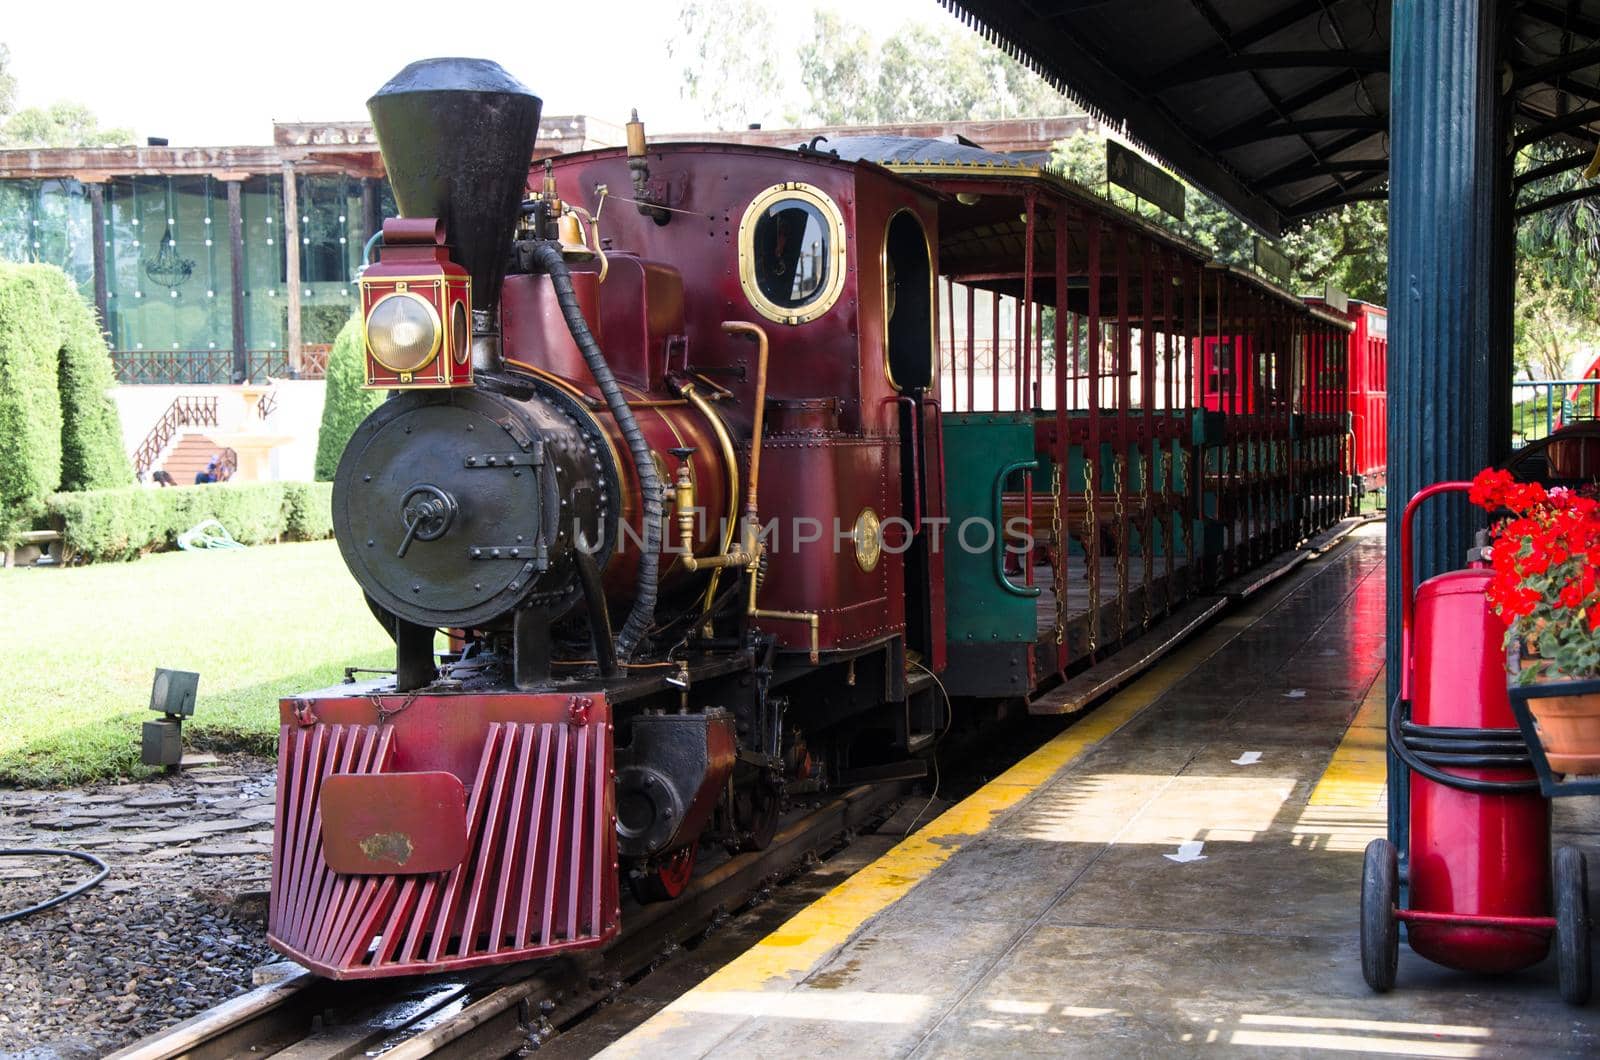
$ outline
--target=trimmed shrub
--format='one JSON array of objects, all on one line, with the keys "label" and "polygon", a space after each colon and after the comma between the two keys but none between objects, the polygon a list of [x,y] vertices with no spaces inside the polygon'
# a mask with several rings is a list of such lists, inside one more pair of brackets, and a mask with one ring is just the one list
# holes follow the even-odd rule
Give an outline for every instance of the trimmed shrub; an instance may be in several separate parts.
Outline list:
[{"label": "trimmed shrub", "polygon": [[331,497],[332,490],[330,483],[284,483],[285,536],[293,540],[316,540],[332,536]]},{"label": "trimmed shrub", "polygon": [[62,430],[57,363],[61,332],[51,310],[56,300],[49,284],[51,267],[0,264],[0,540],[23,528],[45,496],[60,486],[62,466]]},{"label": "trimmed shrub", "polygon": [[359,318],[352,317],[340,331],[330,351],[326,373],[325,399],[315,462],[315,478],[319,481],[332,481],[346,444],[361,421],[383,401],[384,392],[364,390],[364,354],[362,330]]},{"label": "trimmed shrub", "polygon": [[92,308],[83,302],[64,274],[58,274],[56,298],[62,334],[59,355],[59,387],[62,415],[62,464],[60,490],[82,490],[111,488],[133,483],[132,467],[123,446],[120,418],[108,391],[116,384],[112,359]]},{"label": "trimmed shrub", "polygon": [[134,487],[55,494],[46,503],[49,521],[61,531],[67,548],[82,560],[128,560],[156,550],[175,546],[178,535],[207,519],[215,519],[241,544],[256,545],[286,537],[303,541],[331,536],[331,485],[269,482],[188,486],[173,488]]},{"label": "trimmed shrub", "polygon": [[366,353],[362,346],[362,321],[351,316],[328,352],[328,382],[322,405],[322,428],[317,433],[317,482],[333,482],[333,473],[339,470],[339,459],[355,430],[384,399],[383,391],[365,391],[361,385],[366,382]]},{"label": "trimmed shrub", "polygon": [[92,308],[83,301],[66,275],[54,266],[0,264],[0,543],[33,524],[48,494],[59,489],[108,488],[132,482],[132,472],[122,446],[119,418],[107,392],[114,382],[111,361]]}]

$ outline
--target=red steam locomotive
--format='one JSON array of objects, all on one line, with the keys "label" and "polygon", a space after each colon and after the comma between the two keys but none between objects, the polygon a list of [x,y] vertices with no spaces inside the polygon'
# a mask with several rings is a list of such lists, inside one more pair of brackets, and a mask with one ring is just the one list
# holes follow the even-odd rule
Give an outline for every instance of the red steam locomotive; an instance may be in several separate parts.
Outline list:
[{"label": "red steam locomotive", "polygon": [[[1237,432],[1191,400],[1183,351],[1229,301],[1231,326],[1255,319],[1276,360],[1348,334],[1346,324],[1236,273],[1210,270],[1198,251],[1049,176],[961,146],[960,158],[896,160],[892,143],[777,150],[706,144],[648,145],[636,121],[625,148],[566,156],[529,173],[541,102],[494,63],[453,59],[412,63],[368,102],[402,218],[385,222],[379,260],[361,278],[369,385],[391,393],[352,437],[334,480],[334,529],[346,563],[395,645],[395,674],[283,699],[269,940],[324,976],[370,978],[510,961],[604,943],[619,930],[621,885],[650,900],[681,893],[703,844],[756,850],[770,841],[786,804],[927,754],[957,705],[1013,703],[1054,710],[1045,693],[1210,587],[1339,518],[1349,493],[1339,474],[1345,419],[1329,389],[1304,413],[1279,394]],[[993,402],[977,408],[975,336],[982,299],[991,299],[994,349],[1009,328],[1011,365],[993,356]],[[966,304],[966,365],[959,365],[957,289]]]}]

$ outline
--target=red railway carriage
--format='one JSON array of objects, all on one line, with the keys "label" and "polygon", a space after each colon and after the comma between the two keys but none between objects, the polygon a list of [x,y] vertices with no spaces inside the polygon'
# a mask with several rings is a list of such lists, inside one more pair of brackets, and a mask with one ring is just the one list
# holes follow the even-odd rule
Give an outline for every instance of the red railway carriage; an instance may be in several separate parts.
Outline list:
[{"label": "red railway carriage", "polygon": [[[681,894],[705,845],[746,852],[768,844],[785,808],[871,777],[915,775],[943,731],[1025,699],[1036,713],[1070,710],[1073,677],[1197,601],[1214,586],[1343,515],[1335,417],[1295,419],[1287,397],[1310,348],[1344,339],[1344,325],[1043,171],[960,145],[881,139],[784,150],[709,144],[650,144],[631,122],[627,148],[569,155],[529,170],[540,101],[492,62],[432,59],[409,66],[368,103],[402,217],[385,223],[379,258],[361,278],[368,384],[390,395],[354,432],[334,479],[333,520],[343,559],[396,648],[393,673],[283,699],[269,938],[274,946],[329,977],[392,976],[516,960],[606,943],[619,930],[624,884],[642,901]],[[1270,337],[1269,388],[1253,390],[1247,416],[1220,417],[1196,395],[1187,349],[1227,332]],[[975,404],[980,300],[989,326],[988,408]],[[955,332],[965,310],[965,369]]]},{"label": "red railway carriage", "polygon": [[[1322,375],[1328,387],[1344,387],[1351,424],[1351,473],[1358,478],[1358,487],[1364,490],[1382,488],[1386,481],[1387,445],[1387,311],[1385,307],[1358,300],[1349,300],[1343,315],[1353,323],[1348,342],[1344,348],[1314,361],[1314,370]],[[1306,300],[1335,312],[1340,311],[1318,297]]]}]

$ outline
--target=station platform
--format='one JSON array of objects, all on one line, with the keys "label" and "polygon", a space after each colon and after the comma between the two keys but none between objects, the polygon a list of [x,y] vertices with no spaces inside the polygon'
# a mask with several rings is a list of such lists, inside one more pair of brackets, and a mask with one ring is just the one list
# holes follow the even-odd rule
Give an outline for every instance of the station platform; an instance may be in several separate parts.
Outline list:
[{"label": "station platform", "polygon": [[[1385,829],[1383,702],[1384,556],[1381,526],[1370,526],[1192,639],[1152,671],[992,781],[877,858],[695,986],[641,1019],[621,1019],[603,1057],[1187,1055],[1202,1052],[1284,1055],[1383,1054],[1442,1057],[1600,1055],[1600,1003],[1578,1010],[1561,1004],[1552,963],[1504,978],[1469,977],[1431,965],[1402,945],[1397,991],[1374,996],[1360,976],[1357,917],[1362,850]],[[1558,838],[1583,846],[1600,881],[1600,799],[1558,800]]]}]

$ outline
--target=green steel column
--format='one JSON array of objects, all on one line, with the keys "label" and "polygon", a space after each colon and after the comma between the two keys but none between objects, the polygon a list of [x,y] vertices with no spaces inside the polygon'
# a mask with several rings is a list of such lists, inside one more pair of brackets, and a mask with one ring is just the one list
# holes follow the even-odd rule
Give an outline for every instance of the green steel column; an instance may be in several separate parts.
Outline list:
[{"label": "green steel column", "polygon": [[[1435,481],[1469,478],[1501,449],[1489,409],[1508,398],[1509,380],[1492,378],[1496,285],[1509,282],[1509,268],[1494,262],[1504,225],[1495,225],[1502,108],[1496,85],[1500,6],[1495,0],[1394,0],[1392,11],[1391,76],[1391,166],[1389,256],[1390,340],[1389,351],[1388,696],[1397,696],[1400,676],[1400,517],[1406,501],[1420,488]],[[1478,522],[1462,497],[1430,501],[1417,520],[1415,541],[1418,581],[1461,565]],[[1390,754],[1390,832],[1404,853],[1408,812],[1407,773]]]}]

